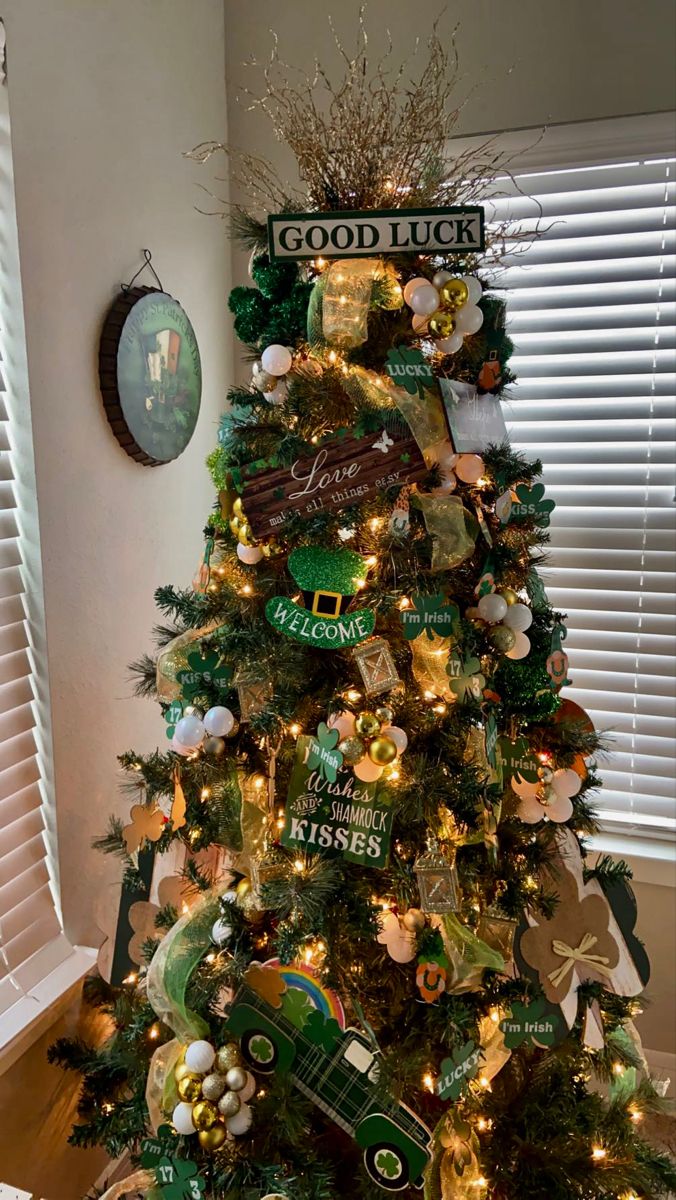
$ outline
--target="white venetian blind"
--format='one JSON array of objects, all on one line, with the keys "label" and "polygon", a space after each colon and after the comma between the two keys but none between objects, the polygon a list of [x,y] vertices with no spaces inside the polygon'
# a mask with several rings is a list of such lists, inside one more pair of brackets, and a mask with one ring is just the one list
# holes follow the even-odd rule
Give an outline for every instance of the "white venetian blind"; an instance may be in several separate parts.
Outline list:
[{"label": "white venetian blind", "polygon": [[[35,638],[41,636],[42,609],[30,424],[25,386],[24,349],[6,87],[0,84],[0,614],[0,1049],[11,1032],[29,1023],[37,1003],[31,991],[73,953],[61,929],[53,892],[45,822],[44,752],[49,730],[44,728],[39,693],[43,679],[36,671]],[[27,1009],[20,1023],[14,1018],[17,1009]]]},{"label": "white venetian blind", "polygon": [[546,170],[546,136],[535,169],[515,172],[515,185],[503,180],[505,195],[488,203],[488,218],[514,220],[514,229],[533,229],[540,204],[542,236],[508,262],[496,281],[507,290],[509,329],[516,348],[511,364],[519,378],[505,410],[512,444],[544,462],[544,481],[557,506],[552,518],[550,563],[544,577],[553,606],[568,614],[570,673],[574,686],[564,693],[587,709],[597,728],[612,734],[612,756],[600,762],[605,784],[598,803],[605,828],[617,832],[670,837],[676,832],[674,735],[676,710],[674,676],[676,590],[675,457],[676,329],[675,232],[676,170],[672,119],[660,113],[657,118],[633,119],[628,146],[621,135],[627,123],[601,122],[603,137],[587,145],[584,124]]}]

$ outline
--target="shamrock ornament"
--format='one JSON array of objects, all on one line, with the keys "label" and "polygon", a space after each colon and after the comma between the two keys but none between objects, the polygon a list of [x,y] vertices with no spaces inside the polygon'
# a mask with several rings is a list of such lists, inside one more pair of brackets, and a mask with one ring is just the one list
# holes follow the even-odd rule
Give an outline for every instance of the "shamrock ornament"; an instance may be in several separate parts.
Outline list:
[{"label": "shamrock ornament", "polygon": [[331,783],[336,783],[337,775],[343,763],[343,753],[337,748],[341,738],[340,730],[335,727],[329,728],[326,723],[321,722],[317,730],[317,736],[310,740],[307,763],[309,770],[317,770],[324,779]]},{"label": "shamrock ornament", "polygon": [[138,850],[144,842],[157,842],[162,835],[166,821],[161,809],[148,807],[142,804],[132,806],[130,813],[131,822],[123,830],[123,837],[127,853],[131,854]]},{"label": "shamrock ornament", "polygon": [[517,814],[522,821],[529,824],[535,824],[545,819],[558,823],[567,822],[573,814],[572,796],[576,795],[582,785],[582,778],[571,768],[552,771],[546,767],[541,767],[539,771],[540,778],[536,784],[517,776],[512,782],[513,789],[521,799]]},{"label": "shamrock ornament", "polygon": [[380,932],[377,936],[378,943],[385,946],[390,957],[397,963],[406,963],[412,961],[415,956],[415,934],[407,929],[395,913],[388,911],[379,915]]},{"label": "shamrock ornament", "polygon": [[284,1017],[299,1030],[303,1029],[308,1018],[313,1010],[313,1003],[307,994],[299,988],[290,987],[282,997],[281,1010]]},{"label": "shamrock ornament", "polygon": [[227,691],[233,674],[232,668],[220,662],[220,655],[215,651],[210,651],[203,655],[198,649],[187,655],[188,668],[177,672],[176,679],[180,686],[183,699],[192,702],[198,695],[202,695],[213,689],[218,692]]},{"label": "shamrock ornament", "polygon": [[441,637],[450,636],[459,621],[459,610],[455,604],[448,603],[442,592],[429,595],[413,595],[412,606],[401,610],[403,633],[406,640],[412,640],[424,633],[431,642],[435,634]]},{"label": "shamrock ornament", "polygon": [[159,1127],[156,1138],[147,1137],[142,1140],[141,1145],[140,1165],[147,1169],[153,1169],[159,1161],[171,1156],[171,1152],[176,1143],[176,1135],[170,1125],[164,1124]]},{"label": "shamrock ornament", "polygon": [[531,1003],[512,1002],[510,1014],[500,1022],[500,1028],[504,1035],[504,1044],[507,1049],[512,1050],[524,1045],[544,1048],[556,1045],[566,1037],[566,1028],[557,1009],[550,1009],[544,997],[540,997]]},{"label": "shamrock ornament", "polygon": [[540,763],[531,753],[527,739],[519,735],[513,742],[508,736],[504,735],[498,738],[497,747],[498,766],[502,771],[505,778],[513,777],[535,784],[539,779]]},{"label": "shamrock ornament", "polygon": [[393,347],[388,353],[385,366],[385,370],[394,383],[403,388],[409,395],[422,394],[425,387],[432,387],[434,383],[434,372],[418,348]]},{"label": "shamrock ornament", "polygon": [[472,698],[480,700],[486,681],[481,669],[480,659],[472,656],[465,658],[455,651],[449,658],[446,670],[450,681],[449,685],[450,689],[458,700],[462,701]]},{"label": "shamrock ornament", "polygon": [[457,1101],[471,1079],[475,1077],[478,1072],[482,1051],[480,1047],[476,1047],[474,1042],[470,1040],[461,1047],[453,1050],[451,1057],[447,1058],[442,1061],[439,1079],[436,1086],[436,1094],[443,1100]]},{"label": "shamrock ornament", "polygon": [[174,735],[177,723],[181,718],[183,714],[183,705],[181,700],[173,700],[164,713],[164,719],[167,723],[166,734],[167,738],[171,740]]},{"label": "shamrock ornament", "polygon": [[155,1168],[156,1178],[163,1200],[201,1200],[205,1190],[205,1181],[198,1177],[198,1169],[195,1163],[179,1158],[162,1158]]},{"label": "shamrock ornament", "polygon": [[307,1018],[303,1027],[304,1036],[315,1045],[322,1049],[328,1054],[332,1054],[336,1044],[342,1032],[340,1025],[334,1017],[328,1017],[318,1009],[312,1009]]}]

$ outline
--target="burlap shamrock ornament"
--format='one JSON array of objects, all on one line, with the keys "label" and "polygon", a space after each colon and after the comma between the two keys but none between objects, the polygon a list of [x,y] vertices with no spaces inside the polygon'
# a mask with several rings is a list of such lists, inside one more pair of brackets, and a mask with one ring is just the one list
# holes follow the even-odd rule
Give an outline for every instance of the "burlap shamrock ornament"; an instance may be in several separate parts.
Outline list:
[{"label": "burlap shamrock ornament", "polygon": [[[626,997],[640,994],[649,978],[649,965],[645,951],[633,932],[635,909],[632,894],[626,883],[614,884],[604,892],[596,879],[585,882],[583,861],[578,841],[571,829],[560,827],[553,855],[541,873],[541,881],[548,892],[558,895],[557,909],[549,920],[527,910],[517,931],[515,942],[515,956],[520,972],[539,982],[548,1001],[559,1009],[567,1028],[571,1029],[578,1015],[578,991],[581,984],[590,981],[600,983],[604,989]],[[595,1004],[586,1010],[583,1036],[585,1043],[594,1049],[604,1045],[604,1036],[599,1007]]]}]

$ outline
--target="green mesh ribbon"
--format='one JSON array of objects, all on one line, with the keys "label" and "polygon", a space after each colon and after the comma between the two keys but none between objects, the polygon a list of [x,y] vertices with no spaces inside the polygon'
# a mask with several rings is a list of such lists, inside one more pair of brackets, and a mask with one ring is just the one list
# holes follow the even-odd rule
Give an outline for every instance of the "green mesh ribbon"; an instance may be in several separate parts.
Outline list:
[{"label": "green mesh ribbon", "polygon": [[326,276],[320,276],[314,283],[310,296],[307,313],[307,339],[310,346],[317,349],[323,349],[326,345],[323,330],[323,298],[326,285]]},{"label": "green mesh ribbon", "polygon": [[209,1030],[206,1022],[186,1006],[186,991],[191,974],[211,944],[211,929],[219,914],[218,898],[211,891],[195,905],[188,914],[180,918],[164,937],[153,957],[148,971],[147,984],[148,999],[158,1018],[170,1027],[180,1041],[185,1042],[205,1037]]},{"label": "green mesh ribbon", "polygon": [[480,985],[484,969],[504,971],[505,963],[503,956],[479,938],[468,928],[460,923],[452,913],[442,915],[440,928],[444,946],[451,968],[450,978],[447,984],[447,991],[457,994],[474,989]]}]

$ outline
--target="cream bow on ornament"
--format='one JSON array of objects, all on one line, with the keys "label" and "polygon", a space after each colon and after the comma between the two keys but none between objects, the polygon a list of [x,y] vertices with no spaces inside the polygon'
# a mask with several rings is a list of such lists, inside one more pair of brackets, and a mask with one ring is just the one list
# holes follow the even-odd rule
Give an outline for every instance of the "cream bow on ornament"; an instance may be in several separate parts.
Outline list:
[{"label": "cream bow on ornament", "polygon": [[598,938],[589,932],[584,934],[579,946],[575,948],[560,940],[553,940],[552,945],[553,952],[565,960],[562,965],[549,974],[547,979],[557,988],[565,979],[568,973],[573,970],[576,963],[584,963],[590,965],[595,972],[610,978],[612,974],[607,957],[588,953],[597,944]]}]

